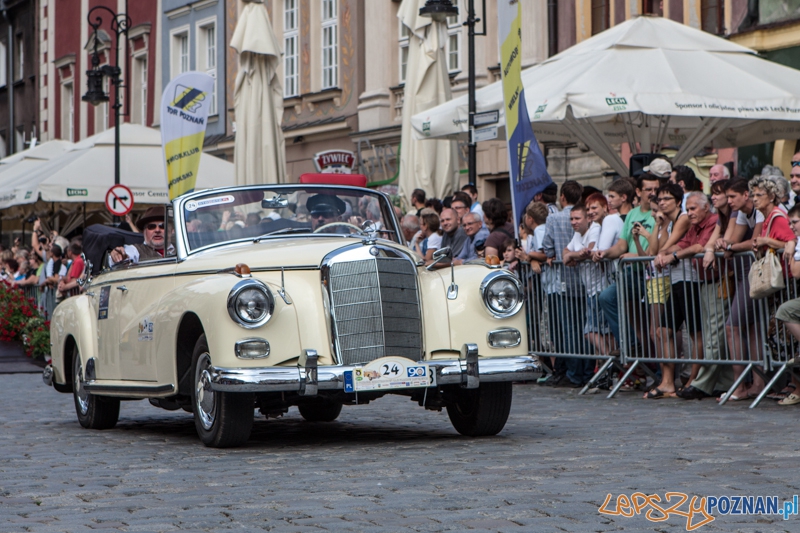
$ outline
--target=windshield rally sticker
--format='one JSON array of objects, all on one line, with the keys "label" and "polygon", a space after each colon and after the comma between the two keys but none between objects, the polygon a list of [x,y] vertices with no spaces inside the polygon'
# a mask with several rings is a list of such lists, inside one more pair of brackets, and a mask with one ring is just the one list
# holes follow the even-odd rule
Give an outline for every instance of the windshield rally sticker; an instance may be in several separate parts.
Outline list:
[{"label": "windshield rally sticker", "polygon": [[148,317],[144,317],[142,321],[139,323],[138,334],[138,341],[152,341],[153,339],[154,324]]},{"label": "windshield rally sticker", "polygon": [[98,320],[108,319],[109,298],[110,294],[110,286],[105,286],[100,289]]},{"label": "windshield rally sticker", "polygon": [[192,212],[198,209],[211,206],[230,203],[234,202],[234,197],[231,195],[226,195],[218,197],[187,202],[185,206],[185,210]]}]

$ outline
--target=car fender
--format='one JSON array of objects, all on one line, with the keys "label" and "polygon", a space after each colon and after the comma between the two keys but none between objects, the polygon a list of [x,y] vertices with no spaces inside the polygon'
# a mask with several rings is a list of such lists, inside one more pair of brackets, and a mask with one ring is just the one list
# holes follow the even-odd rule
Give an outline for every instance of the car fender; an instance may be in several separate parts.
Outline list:
[{"label": "car fender", "polygon": [[54,373],[54,382],[60,384],[67,384],[67,374],[71,372],[66,356],[67,341],[71,336],[77,345],[83,362],[97,355],[97,327],[90,295],[84,294],[66,299],[55,308],[50,324],[52,366]]}]

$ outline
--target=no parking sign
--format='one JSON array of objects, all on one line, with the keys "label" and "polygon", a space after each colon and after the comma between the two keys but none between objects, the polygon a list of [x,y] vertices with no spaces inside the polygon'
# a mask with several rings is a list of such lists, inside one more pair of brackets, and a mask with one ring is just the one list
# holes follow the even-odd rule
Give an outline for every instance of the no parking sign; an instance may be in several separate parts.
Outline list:
[{"label": "no parking sign", "polygon": [[126,186],[119,184],[111,187],[106,194],[105,200],[105,204],[108,210],[112,215],[120,217],[124,216],[132,210],[134,205],[134,199],[131,190]]}]

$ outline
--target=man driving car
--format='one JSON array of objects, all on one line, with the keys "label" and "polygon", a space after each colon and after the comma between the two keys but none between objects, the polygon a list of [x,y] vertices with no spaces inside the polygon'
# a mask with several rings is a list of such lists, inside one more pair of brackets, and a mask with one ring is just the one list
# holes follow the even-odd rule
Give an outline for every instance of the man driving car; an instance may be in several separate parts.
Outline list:
[{"label": "man driving car", "polygon": [[164,222],[166,210],[162,207],[150,207],[136,223],[137,228],[144,234],[144,244],[125,245],[116,248],[110,252],[109,266],[113,266],[121,261],[128,260],[135,264],[141,261],[157,259],[164,257],[165,237]]},{"label": "man driving car", "polygon": [[345,202],[336,196],[324,194],[318,194],[311,197],[307,200],[306,205],[310,215],[312,231],[316,231],[320,227],[339,221],[341,216],[346,210]]}]

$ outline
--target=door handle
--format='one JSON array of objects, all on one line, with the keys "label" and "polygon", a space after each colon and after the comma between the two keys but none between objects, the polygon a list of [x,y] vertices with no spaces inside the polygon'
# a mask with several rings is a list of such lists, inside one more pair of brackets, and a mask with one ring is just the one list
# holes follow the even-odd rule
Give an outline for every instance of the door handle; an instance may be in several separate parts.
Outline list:
[{"label": "door handle", "polygon": [[116,287],[119,290],[123,292],[127,292],[128,290],[126,286],[124,285]]}]

